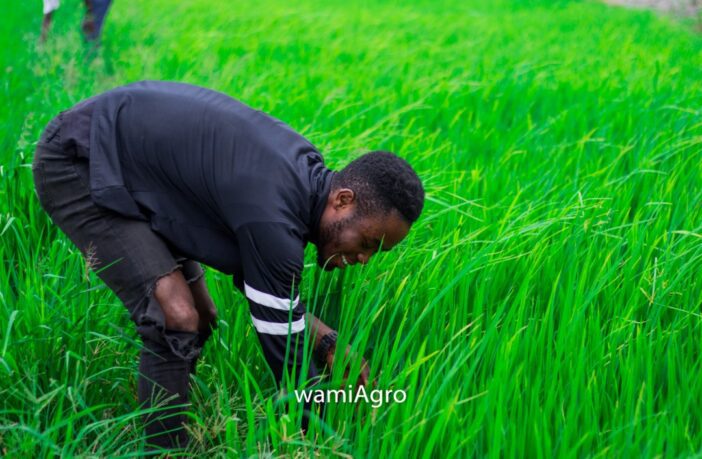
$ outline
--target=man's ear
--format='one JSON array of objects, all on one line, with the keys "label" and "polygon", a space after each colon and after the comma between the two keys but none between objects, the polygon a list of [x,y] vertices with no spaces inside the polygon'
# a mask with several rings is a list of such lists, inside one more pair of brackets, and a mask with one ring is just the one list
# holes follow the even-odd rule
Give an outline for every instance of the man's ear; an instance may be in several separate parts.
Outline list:
[{"label": "man's ear", "polygon": [[335,209],[339,210],[345,208],[349,206],[355,205],[356,196],[353,190],[347,188],[343,188],[336,191],[336,195],[334,201],[334,205]]}]

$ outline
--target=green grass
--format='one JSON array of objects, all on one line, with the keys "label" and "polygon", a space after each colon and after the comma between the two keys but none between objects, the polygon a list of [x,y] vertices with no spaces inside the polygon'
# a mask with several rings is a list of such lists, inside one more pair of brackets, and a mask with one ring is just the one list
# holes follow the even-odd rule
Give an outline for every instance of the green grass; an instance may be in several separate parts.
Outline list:
[{"label": "green grass", "polygon": [[684,26],[646,12],[611,8],[593,2],[501,1],[302,1],[260,0],[116,1],[106,24],[103,47],[91,61],[78,33],[81,1],[66,0],[57,14],[50,44],[37,48],[40,4],[16,1],[0,18],[0,259],[0,455],[29,458],[59,455],[134,456],[143,452],[136,409],[137,335],[122,304],[93,274],[86,276],[81,255],[39,209],[29,166],[40,130],[58,111],[110,87],[145,78],[177,80],[216,88],[282,119],[307,136],[336,168],[368,149],[389,149],[409,159],[425,182],[428,194],[424,215],[399,248],[341,276],[307,268],[302,293],[310,309],[339,329],[341,340],[366,355],[379,388],[407,390],[407,402],[373,409],[366,405],[331,405],[327,426],[315,425],[306,439],[294,430],[299,411],[293,402],[287,417],[274,391],[243,301],[226,276],[209,269],[206,279],[220,311],[220,327],[208,345],[195,384],[192,413],[193,455],[408,457],[685,457],[702,455],[702,310],[702,39]]}]

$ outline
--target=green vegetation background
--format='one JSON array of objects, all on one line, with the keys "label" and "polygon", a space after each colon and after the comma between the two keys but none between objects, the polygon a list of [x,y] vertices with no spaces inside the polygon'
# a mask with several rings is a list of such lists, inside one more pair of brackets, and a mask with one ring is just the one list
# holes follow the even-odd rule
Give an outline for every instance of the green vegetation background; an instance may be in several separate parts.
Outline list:
[{"label": "green vegetation background", "polygon": [[53,115],[84,98],[120,84],[143,79],[178,80],[215,88],[286,121],[316,144],[331,166],[338,167],[368,149],[392,149],[411,161],[425,181],[428,193],[425,213],[401,247],[341,277],[308,268],[303,291],[310,309],[340,328],[341,340],[367,356],[379,388],[407,390],[407,403],[380,406],[331,406],[327,425],[315,425],[307,439],[296,433],[297,406],[277,400],[242,298],[224,275],[210,270],[207,279],[220,310],[220,327],[208,346],[193,386],[192,455],[350,455],[360,457],[608,457],[699,456],[702,452],[702,326],[702,117],[702,39],[686,26],[647,12],[611,8],[594,2],[500,1],[302,1],[262,0],[116,1],[106,23],[103,46],[92,59],[78,32],[82,1],[66,0],[57,13],[49,44],[36,46],[42,11],[39,0],[3,7],[0,34],[0,454],[14,457],[139,455],[142,450],[135,394],[138,341],[124,308],[92,273],[86,273],[80,254],[48,220],[34,195],[30,165],[37,137]]}]

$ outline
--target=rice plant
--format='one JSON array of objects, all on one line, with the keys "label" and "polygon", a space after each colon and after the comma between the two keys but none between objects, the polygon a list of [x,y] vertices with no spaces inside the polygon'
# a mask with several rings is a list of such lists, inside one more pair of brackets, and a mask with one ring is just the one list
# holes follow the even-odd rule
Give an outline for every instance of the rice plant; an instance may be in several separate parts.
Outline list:
[{"label": "rice plant", "polygon": [[[339,330],[339,340],[367,358],[378,389],[406,391],[404,403],[331,403],[324,421],[314,422],[306,436],[299,433],[300,406],[290,394],[277,393],[252,328],[245,301],[225,275],[208,269],[207,282],[220,311],[220,326],[206,348],[193,385],[189,454],[195,457],[278,456],[367,457],[685,457],[702,455],[702,310],[702,39],[685,25],[647,11],[630,11],[588,1],[446,0],[379,1],[259,0],[116,1],[105,26],[102,45],[97,51],[83,45],[79,32],[81,1],[65,0],[56,15],[48,42],[37,44],[42,12],[35,2],[12,2],[0,18],[0,238],[0,454],[9,457],[86,456],[131,457],[145,455],[136,398],[138,337],[122,304],[84,264],[79,252],[43,213],[35,196],[29,167],[40,131],[57,112],[101,91],[141,79],[177,80],[214,88],[281,119],[309,138],[336,169],[367,150],[386,149],[406,157],[420,173],[428,192],[425,212],[401,246],[366,265],[341,273],[322,273],[315,266],[312,246],[301,292],[309,309]],[[325,382],[330,387],[344,386],[339,370]],[[359,363],[352,361],[350,379],[359,374]]]}]

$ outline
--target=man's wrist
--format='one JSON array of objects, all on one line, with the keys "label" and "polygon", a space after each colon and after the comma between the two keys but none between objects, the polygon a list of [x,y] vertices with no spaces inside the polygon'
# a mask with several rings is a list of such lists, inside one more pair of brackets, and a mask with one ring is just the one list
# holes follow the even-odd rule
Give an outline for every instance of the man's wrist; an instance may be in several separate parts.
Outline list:
[{"label": "man's wrist", "polygon": [[335,331],[331,331],[321,338],[319,344],[315,350],[315,355],[316,359],[319,363],[326,364],[328,360],[328,355],[336,348],[337,334]]}]

